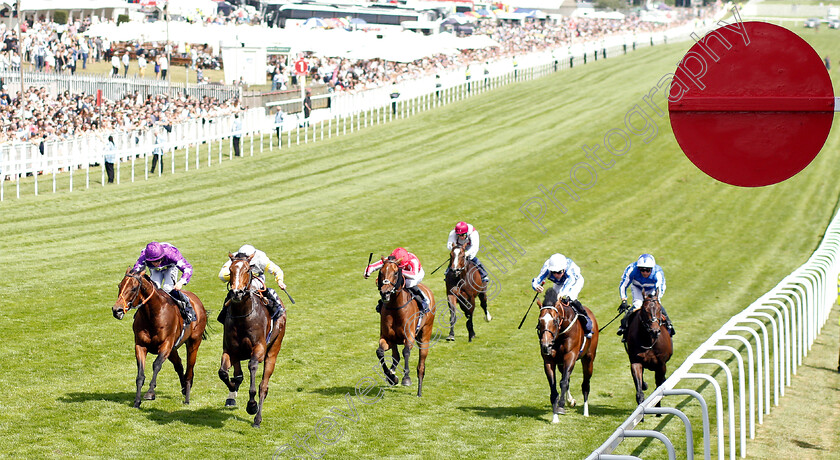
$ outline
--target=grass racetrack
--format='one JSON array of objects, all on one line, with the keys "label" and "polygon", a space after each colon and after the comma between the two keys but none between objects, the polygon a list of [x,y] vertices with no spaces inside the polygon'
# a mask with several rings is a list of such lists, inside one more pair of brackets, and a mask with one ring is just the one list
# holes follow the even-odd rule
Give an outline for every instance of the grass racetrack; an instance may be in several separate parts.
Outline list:
[{"label": "grass racetrack", "polygon": [[[625,266],[645,251],[654,254],[666,273],[669,291],[663,300],[677,327],[672,370],[715,330],[810,256],[835,209],[840,190],[836,174],[840,136],[835,128],[819,156],[802,173],[783,183],[753,190],[720,184],[696,169],[676,146],[666,118],[654,117],[659,132],[649,144],[632,135],[632,147],[608,171],[597,167],[597,181],[574,201],[565,199],[566,214],[548,204],[540,233],[518,209],[557,181],[568,183],[571,167],[586,160],[581,144],[601,144],[606,130],[623,127],[624,116],[679,59],[690,42],[641,50],[625,57],[598,61],[534,81],[502,88],[455,104],[341,137],[144,182],[14,199],[0,204],[2,295],[0,302],[0,384],[7,391],[0,405],[0,454],[15,457],[267,458],[287,443],[292,447],[278,457],[333,458],[582,458],[603,442],[636,405],[627,359],[613,325],[603,332],[595,365],[588,419],[575,407],[554,426],[534,327],[537,317],[533,310],[521,331],[516,328],[533,295],[529,282],[550,254],[561,251],[580,265],[586,282],[580,297],[604,325],[616,314],[618,281]],[[490,303],[491,324],[476,317],[477,340],[468,345],[463,318],[456,325],[457,342],[436,342],[428,356],[423,398],[416,398],[416,350],[411,359],[413,386],[389,388],[371,405],[346,396],[366,376],[381,379],[375,371],[378,322],[374,281],[361,278],[369,251],[382,256],[400,244],[418,255],[426,267],[426,281],[439,301],[445,297],[442,273],[429,274],[446,257],[445,238],[458,219],[475,224],[483,236],[481,258],[497,278],[501,291]],[[157,398],[133,410],[135,367],[130,315],[120,323],[110,315],[122,274],[151,239],[176,244],[196,269],[189,286],[209,309],[213,330],[199,351],[191,406],[183,406],[176,375],[168,362],[159,375]],[[285,270],[287,284],[298,305],[288,305],[288,329],[263,411],[262,429],[254,429],[246,412],[247,372],[235,411],[222,407],[228,392],[218,378],[222,328],[214,321],[226,289],[216,276],[227,255],[246,241],[260,248]],[[492,234],[511,252],[506,240],[494,232],[500,225],[526,251],[511,264],[489,245]],[[820,55],[840,55],[839,30],[806,34]],[[327,415],[336,419],[331,432],[320,431],[325,444],[315,435],[317,422]],[[665,452],[657,442],[644,449],[645,458],[658,458]],[[575,370],[570,387],[580,401],[580,369]],[[492,252],[505,264],[506,274],[492,265],[486,253]],[[681,424],[665,429],[680,440]],[[834,380],[832,360],[821,375]],[[449,315],[439,314],[436,322],[443,326]]]}]

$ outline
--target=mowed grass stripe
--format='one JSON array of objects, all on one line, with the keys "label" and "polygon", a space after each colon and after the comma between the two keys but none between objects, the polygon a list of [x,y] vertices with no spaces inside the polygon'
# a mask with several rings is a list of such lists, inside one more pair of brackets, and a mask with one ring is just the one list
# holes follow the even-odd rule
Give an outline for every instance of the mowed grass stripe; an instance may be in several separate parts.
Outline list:
[{"label": "mowed grass stripe", "polygon": [[[577,408],[551,427],[547,388],[533,330],[535,312],[520,331],[515,328],[532,296],[528,284],[547,256],[560,250],[580,264],[587,280],[581,298],[592,307],[602,325],[614,316],[620,271],[641,252],[653,252],[667,272],[669,291],[664,300],[679,330],[673,368],[723,323],[809,257],[832,214],[840,188],[831,178],[839,140],[833,133],[821,155],[802,174],[780,185],[758,189],[741,189],[718,184],[695,169],[678,150],[665,118],[653,117],[660,133],[647,145],[634,135],[632,148],[608,170],[597,169],[598,182],[573,201],[560,194],[568,212],[546,208],[544,236],[518,211],[524,202],[558,181],[569,183],[569,169],[586,159],[580,145],[601,143],[606,130],[623,127],[623,116],[677,61],[685,45],[649,49],[489,92],[458,103],[347,135],[144,182],[81,192],[50,194],[2,203],[0,265],[4,270],[0,318],[1,350],[7,358],[0,381],[13,390],[3,403],[1,447],[12,456],[64,457],[197,456],[269,456],[279,446],[307,434],[332,406],[346,411],[345,396],[360,378],[373,375],[378,329],[373,281],[360,278],[369,251],[381,256],[400,244],[419,254],[429,274],[446,256],[445,237],[460,218],[476,224],[484,237],[483,252],[491,251],[487,238],[501,224],[528,252],[498,276],[503,290],[491,303],[492,324],[477,318],[477,341],[465,344],[463,318],[456,325],[457,342],[436,344],[429,356],[423,399],[415,398],[416,388],[388,389],[375,405],[357,405],[358,422],[337,416],[344,435],[333,447],[316,444],[330,458],[538,457],[581,458],[602,442],[633,409],[633,391],[625,355],[612,327],[602,335],[591,398],[592,417],[583,420]],[[190,286],[216,314],[225,290],[215,276],[227,253],[247,241],[267,251],[287,272],[287,283],[298,304],[289,308],[289,329],[265,407],[263,429],[251,430],[245,410],[227,411],[221,407],[227,393],[215,375],[222,343],[218,326],[199,352],[192,406],[183,408],[175,375],[167,364],[159,377],[158,400],[133,411],[134,363],[130,321],[117,322],[109,315],[119,279],[145,243],[154,238],[178,244],[197,270]],[[442,275],[426,276],[438,301],[444,298]],[[813,37],[827,52],[836,51],[828,37]],[[682,439],[681,426],[665,430],[675,440]],[[570,385],[579,400],[579,369]],[[654,444],[644,454],[647,458],[662,454]]]}]

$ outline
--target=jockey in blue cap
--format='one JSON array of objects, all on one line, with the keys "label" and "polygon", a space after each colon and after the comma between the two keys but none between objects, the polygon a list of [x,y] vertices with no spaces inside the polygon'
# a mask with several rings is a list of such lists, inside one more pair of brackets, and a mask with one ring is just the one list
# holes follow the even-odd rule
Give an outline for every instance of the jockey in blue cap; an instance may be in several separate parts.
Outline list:
[{"label": "jockey in blue cap", "polygon": [[[623,335],[626,329],[630,312],[634,312],[641,308],[646,295],[658,293],[660,303],[666,289],[666,285],[664,273],[661,267],[657,265],[653,256],[649,254],[642,254],[637,260],[626,267],[620,282],[619,290],[621,301],[619,312],[626,312],[616,334]],[[663,304],[661,310],[666,320],[665,325],[671,336],[675,336],[675,331]],[[629,286],[631,288],[633,299],[633,309],[628,305],[626,291]]]}]

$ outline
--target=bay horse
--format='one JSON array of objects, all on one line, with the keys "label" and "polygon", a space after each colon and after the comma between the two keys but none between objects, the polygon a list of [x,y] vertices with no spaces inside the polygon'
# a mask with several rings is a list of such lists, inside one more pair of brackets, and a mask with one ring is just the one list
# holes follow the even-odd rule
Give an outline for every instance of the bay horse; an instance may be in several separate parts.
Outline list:
[{"label": "bay horse", "polygon": [[[228,253],[231,260],[228,308],[224,323],[223,350],[219,372],[219,377],[227,386],[230,392],[226,402],[226,407],[235,407],[238,389],[244,378],[241,361],[247,359],[250,377],[249,401],[246,407],[247,413],[255,416],[252,426],[259,427],[262,420],[261,410],[268,391],[269,380],[273,372],[286,330],[286,316],[285,312],[275,321],[270,317],[266,306],[268,301],[259,292],[250,288],[253,276],[249,263],[253,257],[240,253],[235,255]],[[256,376],[260,362],[264,362],[264,369],[259,388],[259,403],[255,401],[256,391]],[[228,371],[232,363],[234,370],[234,376],[231,382]]]},{"label": "bay horse", "polygon": [[[184,320],[176,303],[168,293],[157,287],[143,269],[136,271],[130,266],[119,285],[118,301],[112,307],[113,316],[120,321],[131,309],[137,309],[134,318],[133,326],[137,367],[136,394],[133,406],[139,409],[142,399],[154,401],[157,376],[164,362],[168,359],[172,362],[181,384],[182,393],[185,397],[184,404],[189,404],[197,353],[202,340],[206,338],[205,329],[207,322],[207,316],[202,303],[193,292],[181,291],[189,297],[197,319],[184,328]],[[147,393],[141,395],[145,379],[146,353],[158,354],[153,365],[153,374]],[[187,366],[185,371],[177,349],[182,344],[186,344],[187,356]]]},{"label": "bay horse", "polygon": [[644,368],[654,372],[657,387],[666,380],[666,365],[673,352],[673,347],[671,337],[665,325],[665,321],[661,311],[661,305],[658,299],[658,292],[651,295],[646,296],[641,307],[638,311],[631,313],[625,333],[626,341],[624,346],[630,361],[631,374],[635,383],[637,404],[641,404],[645,397],[643,392],[647,389],[647,385],[644,381],[643,376]]},{"label": "bay horse", "polygon": [[463,246],[455,244],[450,252],[450,259],[445,278],[447,293],[447,299],[450,311],[450,331],[447,340],[454,340],[454,325],[457,318],[455,306],[459,305],[466,317],[466,325],[468,332],[468,341],[472,341],[475,336],[473,324],[473,315],[476,305],[475,297],[478,297],[481,307],[484,311],[486,321],[490,322],[492,318],[487,309],[486,286],[476,265],[471,261],[467,261]]},{"label": "bay horse", "polygon": [[[569,402],[570,406],[574,406],[576,402],[569,392],[569,380],[576,361],[581,359],[583,368],[583,379],[581,387],[584,403],[583,415],[589,417],[588,398],[599,336],[597,322],[595,316],[589,308],[583,307],[593,324],[593,338],[585,339],[583,327],[574,308],[558,299],[555,289],[548,289],[543,302],[538,302],[540,309],[537,331],[544,365],[544,370],[551,390],[550,395],[553,411],[552,423],[559,423],[559,414],[565,414],[565,402]],[[558,395],[556,388],[555,370],[559,366],[561,375],[560,384],[561,391]]]},{"label": "bay horse", "polygon": [[[425,370],[425,363],[431,342],[433,325],[435,317],[434,298],[430,289],[421,283],[417,285],[423,292],[427,298],[431,307],[429,313],[424,316],[420,330],[416,333],[420,309],[419,300],[415,300],[413,296],[405,287],[405,279],[399,265],[399,260],[391,256],[381,259],[383,263],[378,276],[377,285],[383,303],[380,314],[380,339],[376,354],[381,364],[389,384],[397,385],[397,377],[394,372],[400,361],[398,346],[403,344],[404,376],[401,383],[405,386],[412,385],[408,369],[411,350],[419,339],[419,358],[417,370],[418,386],[417,396],[422,397],[422,387]],[[383,356],[388,349],[392,350],[393,362],[389,368]]]}]

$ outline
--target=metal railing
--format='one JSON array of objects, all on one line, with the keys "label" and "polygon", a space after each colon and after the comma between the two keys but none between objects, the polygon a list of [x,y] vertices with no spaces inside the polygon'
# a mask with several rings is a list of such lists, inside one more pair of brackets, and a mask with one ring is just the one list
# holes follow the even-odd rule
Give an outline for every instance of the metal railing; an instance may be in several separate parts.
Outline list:
[{"label": "metal railing", "polygon": [[[70,75],[63,73],[31,72],[23,72],[24,87],[46,87],[57,93],[68,91],[73,95],[84,93],[90,95],[95,95],[98,90],[102,90],[103,97],[112,100],[118,100],[127,95],[137,93],[144,98],[149,95],[165,94],[172,96],[185,94],[199,99],[205,96],[209,96],[224,101],[240,97],[240,87],[216,84],[198,84],[176,83],[153,79],[133,77],[113,77],[101,75],[84,74]],[[0,71],[0,77],[7,86],[19,88],[21,75],[19,71]]]},{"label": "metal railing", "polygon": [[[736,455],[736,445],[741,458],[746,457],[747,430],[751,440],[755,437],[756,419],[761,425],[764,415],[771,412],[771,393],[776,407],[792,379],[828,318],[837,295],[836,281],[840,272],[840,212],[832,220],[819,247],[805,263],[787,276],[777,285],[727,322],[685,360],[681,366],[659,387],[651,393],[602,445],[589,456],[589,460],[630,457],[611,455],[624,439],[631,437],[655,437],[665,443],[670,458],[674,458],[674,444],[662,432],[634,429],[645,415],[659,412],[654,406],[670,396],[689,395],[700,402],[703,427],[703,455],[705,459],[711,458],[710,443],[713,434],[717,441],[717,458],[725,458],[725,445],[728,438],[728,457],[733,460]],[[709,428],[709,409],[699,390],[700,385],[692,385],[697,381],[711,385],[715,391],[716,429],[711,433]],[[695,454],[690,422],[682,412],[672,408],[662,408],[665,412],[678,415],[686,427],[686,457],[691,460]],[[729,365],[716,357],[723,353],[730,355],[735,359],[737,375],[733,376]],[[697,370],[709,365],[721,370],[726,384],[721,385],[714,373]],[[676,388],[678,385],[689,385],[695,389]],[[728,402],[724,407],[723,398],[724,391]],[[735,409],[736,394],[738,402],[737,417]],[[738,348],[731,346],[737,342]]]}]

